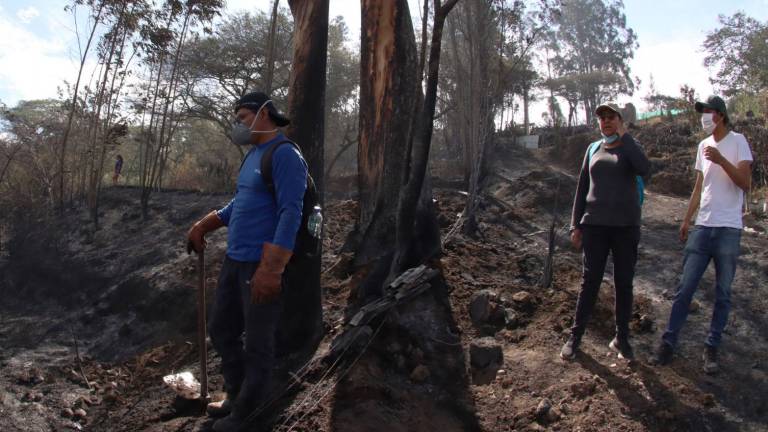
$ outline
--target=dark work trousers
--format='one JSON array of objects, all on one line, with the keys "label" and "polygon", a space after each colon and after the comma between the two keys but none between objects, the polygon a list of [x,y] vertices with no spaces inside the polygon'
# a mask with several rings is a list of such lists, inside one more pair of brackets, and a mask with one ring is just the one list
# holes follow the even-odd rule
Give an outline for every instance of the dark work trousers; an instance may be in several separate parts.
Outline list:
[{"label": "dark work trousers", "polygon": [[602,281],[609,252],[612,254],[614,266],[616,337],[625,338],[629,336],[629,322],[632,314],[633,298],[633,282],[640,232],[639,226],[606,226],[582,225],[583,265],[583,274],[581,290],[578,297],[574,324],[571,330],[574,336],[580,337],[584,334],[586,327],[595,305],[600,287]]},{"label": "dark work trousers", "polygon": [[215,300],[208,329],[214,347],[222,358],[221,369],[225,382],[225,391],[232,396],[237,395],[233,409],[233,414],[240,417],[245,417],[266,399],[275,360],[275,336],[282,308],[282,299],[261,305],[253,304],[251,300],[250,282],[259,262],[238,262],[226,256],[219,277]]}]

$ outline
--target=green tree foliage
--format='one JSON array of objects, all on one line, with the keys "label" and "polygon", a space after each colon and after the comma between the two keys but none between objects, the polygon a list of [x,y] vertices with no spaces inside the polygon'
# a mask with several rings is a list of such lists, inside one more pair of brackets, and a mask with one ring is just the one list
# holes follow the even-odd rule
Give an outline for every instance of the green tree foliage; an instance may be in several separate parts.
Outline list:
[{"label": "green tree foliage", "polygon": [[768,22],[764,23],[748,16],[742,12],[739,12],[729,17],[722,15],[718,16],[720,27],[708,33],[703,45],[707,54],[704,62],[706,67],[717,68],[717,75],[710,81],[723,88],[725,94],[730,95],[742,90],[753,93],[768,89]]},{"label": "green tree foliage", "polygon": [[[271,18],[268,13],[261,11],[253,13],[243,11],[223,18],[210,35],[192,40],[184,50],[181,60],[182,64],[181,79],[190,90],[187,108],[193,116],[215,122],[223,135],[228,136],[231,126],[233,102],[248,91],[260,90],[264,88],[267,71],[268,39]],[[281,8],[277,17],[274,76],[271,95],[276,104],[283,106],[287,103],[288,81],[291,63],[292,19],[288,10]]]},{"label": "green tree foliage", "polygon": [[558,82],[561,95],[571,103],[576,95],[585,110],[587,123],[591,122],[594,108],[602,101],[614,98],[619,94],[632,94],[636,85],[630,75],[629,61],[633,58],[635,50],[638,46],[636,33],[626,24],[626,17],[623,12],[623,3],[619,0],[558,0],[550,10],[552,26],[549,36],[549,48],[555,53],[551,61],[555,71],[559,75]]},{"label": "green tree foliage", "polygon": [[60,137],[66,125],[66,111],[62,101],[54,99],[22,101],[12,108],[0,107],[0,116],[2,120],[4,132],[0,138],[0,195],[4,211],[0,217],[9,216],[13,208],[30,204],[43,207],[52,207],[57,197],[56,191],[58,180],[58,155],[57,146],[60,142]]}]

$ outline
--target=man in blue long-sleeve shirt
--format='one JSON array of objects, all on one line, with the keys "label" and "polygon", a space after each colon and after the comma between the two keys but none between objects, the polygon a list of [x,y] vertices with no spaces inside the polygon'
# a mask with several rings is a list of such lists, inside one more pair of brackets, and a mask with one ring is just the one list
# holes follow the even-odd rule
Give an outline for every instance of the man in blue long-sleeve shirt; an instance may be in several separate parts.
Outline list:
[{"label": "man in blue long-sleeve shirt", "polygon": [[[209,414],[216,416],[229,415],[213,424],[217,432],[240,429],[250,414],[265,401],[275,357],[275,336],[281,311],[282,274],[293,253],[297,233],[301,223],[303,199],[307,184],[307,164],[293,145],[280,145],[272,155],[272,174],[274,192],[265,184],[261,171],[261,157],[272,147],[288,139],[277,129],[288,124],[289,120],[277,111],[272,101],[263,93],[253,92],[242,96],[235,106],[236,121],[232,131],[232,141],[240,145],[254,145],[247,153],[240,169],[235,196],[224,208],[212,212],[192,226],[188,235],[190,247],[199,253],[205,248],[204,234],[224,226],[228,227],[227,251],[220,275],[209,330],[213,345],[222,357],[222,369],[227,397],[224,401],[209,405]],[[244,332],[245,344],[240,340]]]}]

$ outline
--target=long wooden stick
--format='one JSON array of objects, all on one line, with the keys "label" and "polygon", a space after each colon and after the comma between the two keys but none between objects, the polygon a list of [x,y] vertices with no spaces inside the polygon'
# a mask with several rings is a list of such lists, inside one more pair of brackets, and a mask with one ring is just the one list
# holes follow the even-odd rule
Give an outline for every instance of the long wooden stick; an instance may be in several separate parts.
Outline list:
[{"label": "long wooden stick", "polygon": [[206,333],[206,297],[205,274],[205,262],[204,251],[200,251],[198,255],[198,346],[200,359],[201,383],[200,399],[205,400],[208,398],[207,354]]}]

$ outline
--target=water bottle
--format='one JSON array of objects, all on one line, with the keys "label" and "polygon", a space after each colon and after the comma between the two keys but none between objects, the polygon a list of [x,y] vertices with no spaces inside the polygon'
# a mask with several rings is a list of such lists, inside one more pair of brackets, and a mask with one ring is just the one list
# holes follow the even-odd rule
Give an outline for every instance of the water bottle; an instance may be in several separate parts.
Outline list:
[{"label": "water bottle", "polygon": [[323,221],[322,210],[319,205],[315,205],[313,209],[311,214],[308,219],[307,224],[308,231],[314,238],[319,239],[321,238],[322,230],[322,225]]}]

